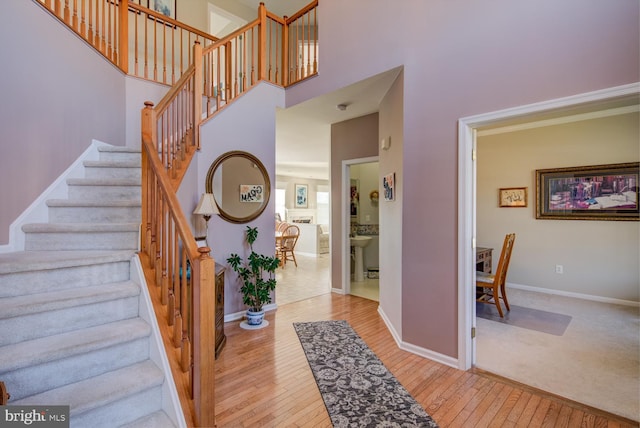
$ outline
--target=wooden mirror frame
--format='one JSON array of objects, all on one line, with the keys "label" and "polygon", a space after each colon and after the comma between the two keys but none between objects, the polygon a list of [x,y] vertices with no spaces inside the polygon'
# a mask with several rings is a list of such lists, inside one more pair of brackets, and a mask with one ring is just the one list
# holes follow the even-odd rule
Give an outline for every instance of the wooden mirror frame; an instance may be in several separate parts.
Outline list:
[{"label": "wooden mirror frame", "polygon": [[[241,151],[230,151],[219,156],[211,165],[206,176],[205,189],[207,193],[213,193],[217,205],[220,213],[220,217],[232,223],[246,223],[253,220],[262,214],[269,201],[270,195],[270,180],[266,169],[257,157],[247,152]],[[216,171],[227,159],[238,157],[246,159],[253,163],[259,170],[264,181],[264,192],[263,201],[257,209],[249,215],[244,217],[235,216],[225,210],[220,201],[216,197],[214,192],[213,179]]]}]

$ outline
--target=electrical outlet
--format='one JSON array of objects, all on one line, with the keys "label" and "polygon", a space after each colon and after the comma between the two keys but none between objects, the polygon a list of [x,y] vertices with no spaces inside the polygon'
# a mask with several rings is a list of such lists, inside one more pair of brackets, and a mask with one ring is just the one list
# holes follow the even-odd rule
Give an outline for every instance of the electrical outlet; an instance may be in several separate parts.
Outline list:
[{"label": "electrical outlet", "polygon": [[558,274],[563,274],[563,265],[556,265],[555,268],[555,272]]}]

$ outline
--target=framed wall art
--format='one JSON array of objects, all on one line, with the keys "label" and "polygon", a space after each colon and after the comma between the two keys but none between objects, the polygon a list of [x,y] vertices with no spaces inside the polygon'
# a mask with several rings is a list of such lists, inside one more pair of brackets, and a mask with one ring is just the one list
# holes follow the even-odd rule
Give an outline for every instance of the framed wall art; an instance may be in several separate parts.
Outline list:
[{"label": "framed wall art", "polygon": [[393,201],[395,198],[395,173],[391,173],[384,176],[383,181],[384,201]]},{"label": "framed wall art", "polygon": [[536,219],[585,220],[625,220],[636,221],[640,220],[638,203],[639,191],[639,162],[629,163],[562,168],[536,170]]},{"label": "framed wall art", "polygon": [[148,8],[163,15],[175,20],[177,15],[176,14],[176,4],[177,0],[148,0]]},{"label": "framed wall art", "polygon": [[253,202],[262,203],[264,199],[264,186],[257,184],[240,184],[240,202]]},{"label": "framed wall art", "polygon": [[527,199],[528,201],[527,188],[525,187],[515,187],[511,188],[499,188],[499,207],[527,207]]},{"label": "framed wall art", "polygon": [[295,208],[308,208],[308,185],[304,184],[295,184]]}]

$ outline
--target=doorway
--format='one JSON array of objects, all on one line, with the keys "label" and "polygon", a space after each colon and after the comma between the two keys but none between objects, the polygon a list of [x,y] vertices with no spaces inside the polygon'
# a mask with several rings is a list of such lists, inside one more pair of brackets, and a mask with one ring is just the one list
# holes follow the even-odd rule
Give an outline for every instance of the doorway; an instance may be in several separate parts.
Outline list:
[{"label": "doorway", "polygon": [[475,301],[473,288],[467,285],[475,283],[475,270],[476,222],[476,163],[475,159],[477,131],[491,127],[520,124],[536,120],[547,119],[580,112],[588,112],[621,104],[637,103],[638,91],[638,84],[631,84],[508,109],[469,117],[461,118],[458,125],[459,132],[458,187],[458,289],[459,293],[458,312],[458,342],[459,348],[458,365],[461,370],[469,370],[475,363],[475,341],[473,335],[476,325]]},{"label": "doorway", "polygon": [[377,301],[379,297],[379,235],[380,231],[378,201],[373,192],[379,190],[380,177],[378,165],[378,156],[347,160],[342,162],[342,233],[341,241],[342,277],[342,288],[345,294],[351,294]]},{"label": "doorway", "polygon": [[[615,316],[619,320],[633,318],[634,309],[618,305],[615,309],[606,308],[605,297],[602,303],[579,299],[571,299],[571,293],[550,290],[555,296],[551,299],[537,288],[514,284],[508,298],[513,310],[514,298],[519,298],[523,307],[574,315],[573,327],[561,338],[547,335],[543,338],[538,332],[528,336],[529,331],[482,319],[478,320],[481,327],[478,344],[471,333],[476,326],[476,308],[472,285],[475,281],[475,247],[487,239],[486,220],[487,214],[492,211],[485,206],[478,216],[481,220],[484,212],[483,230],[485,235],[478,243],[476,216],[479,208],[478,193],[482,201],[487,198],[487,186],[483,186],[484,192],[479,191],[477,183],[477,136],[490,134],[516,127],[533,128],[533,121],[545,126],[595,117],[607,117],[637,109],[638,85],[620,87],[463,119],[459,123],[460,146],[459,171],[459,229],[460,233],[459,250],[460,293],[459,310],[460,324],[464,330],[459,330],[459,367],[465,370],[477,364],[481,368],[553,393],[624,416],[630,407],[622,404],[626,395],[633,395],[633,391],[606,402],[600,397],[594,399],[578,380],[574,386],[569,382],[557,382],[564,377],[580,380],[584,372],[592,373],[591,384],[618,384],[618,389],[633,388],[633,381],[628,388],[625,381],[609,382],[605,376],[616,376],[618,371],[610,373],[592,365],[592,361],[571,360],[568,366],[564,362],[570,355],[562,350],[563,342],[573,356],[577,349],[583,349],[585,355],[591,355],[593,360],[615,358],[609,350],[609,356],[599,356],[589,347],[604,327],[602,323],[585,327],[585,323],[592,318],[612,320]],[[496,346],[489,332],[499,330],[501,339],[509,338],[519,345],[501,351],[501,355],[495,355],[488,351]],[[623,324],[615,328],[616,343],[634,343],[633,339],[627,340]],[[536,199],[535,182],[530,189],[528,216],[535,209]],[[578,331],[593,331],[589,341],[576,336]],[[503,138],[500,153],[508,153],[510,149]],[[541,364],[548,362],[544,371],[534,364],[537,358]],[[521,358],[523,354],[533,357],[531,365]],[[610,334],[607,343],[610,351],[614,334]],[[554,354],[555,364],[549,364],[549,354]],[[500,248],[494,248],[494,260],[499,254]],[[525,365],[533,375],[528,379]],[[588,307],[588,316],[584,316],[583,307]],[[475,346],[480,344],[480,360]],[[517,362],[511,370],[507,368],[511,362]],[[621,360],[629,356],[621,352]],[[537,346],[530,346],[533,337]],[[552,366],[557,372],[545,370]],[[571,375],[574,369],[581,375]],[[606,387],[590,389],[601,391]],[[489,358],[497,358],[495,364]],[[493,167],[491,163],[484,169]]]}]

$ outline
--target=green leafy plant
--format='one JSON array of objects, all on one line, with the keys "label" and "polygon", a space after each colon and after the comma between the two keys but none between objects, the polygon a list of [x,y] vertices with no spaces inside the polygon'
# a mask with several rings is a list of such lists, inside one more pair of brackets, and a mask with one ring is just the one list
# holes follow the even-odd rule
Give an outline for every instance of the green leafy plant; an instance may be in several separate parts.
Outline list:
[{"label": "green leafy plant", "polygon": [[271,303],[271,293],[275,288],[276,285],[275,272],[281,262],[277,257],[258,254],[253,250],[253,245],[257,239],[258,233],[257,227],[247,226],[246,233],[246,241],[249,245],[251,252],[246,262],[240,258],[238,254],[232,253],[227,260],[233,270],[238,274],[241,279],[243,284],[240,289],[243,296],[243,302],[249,307],[251,311],[261,311],[264,304]]}]

